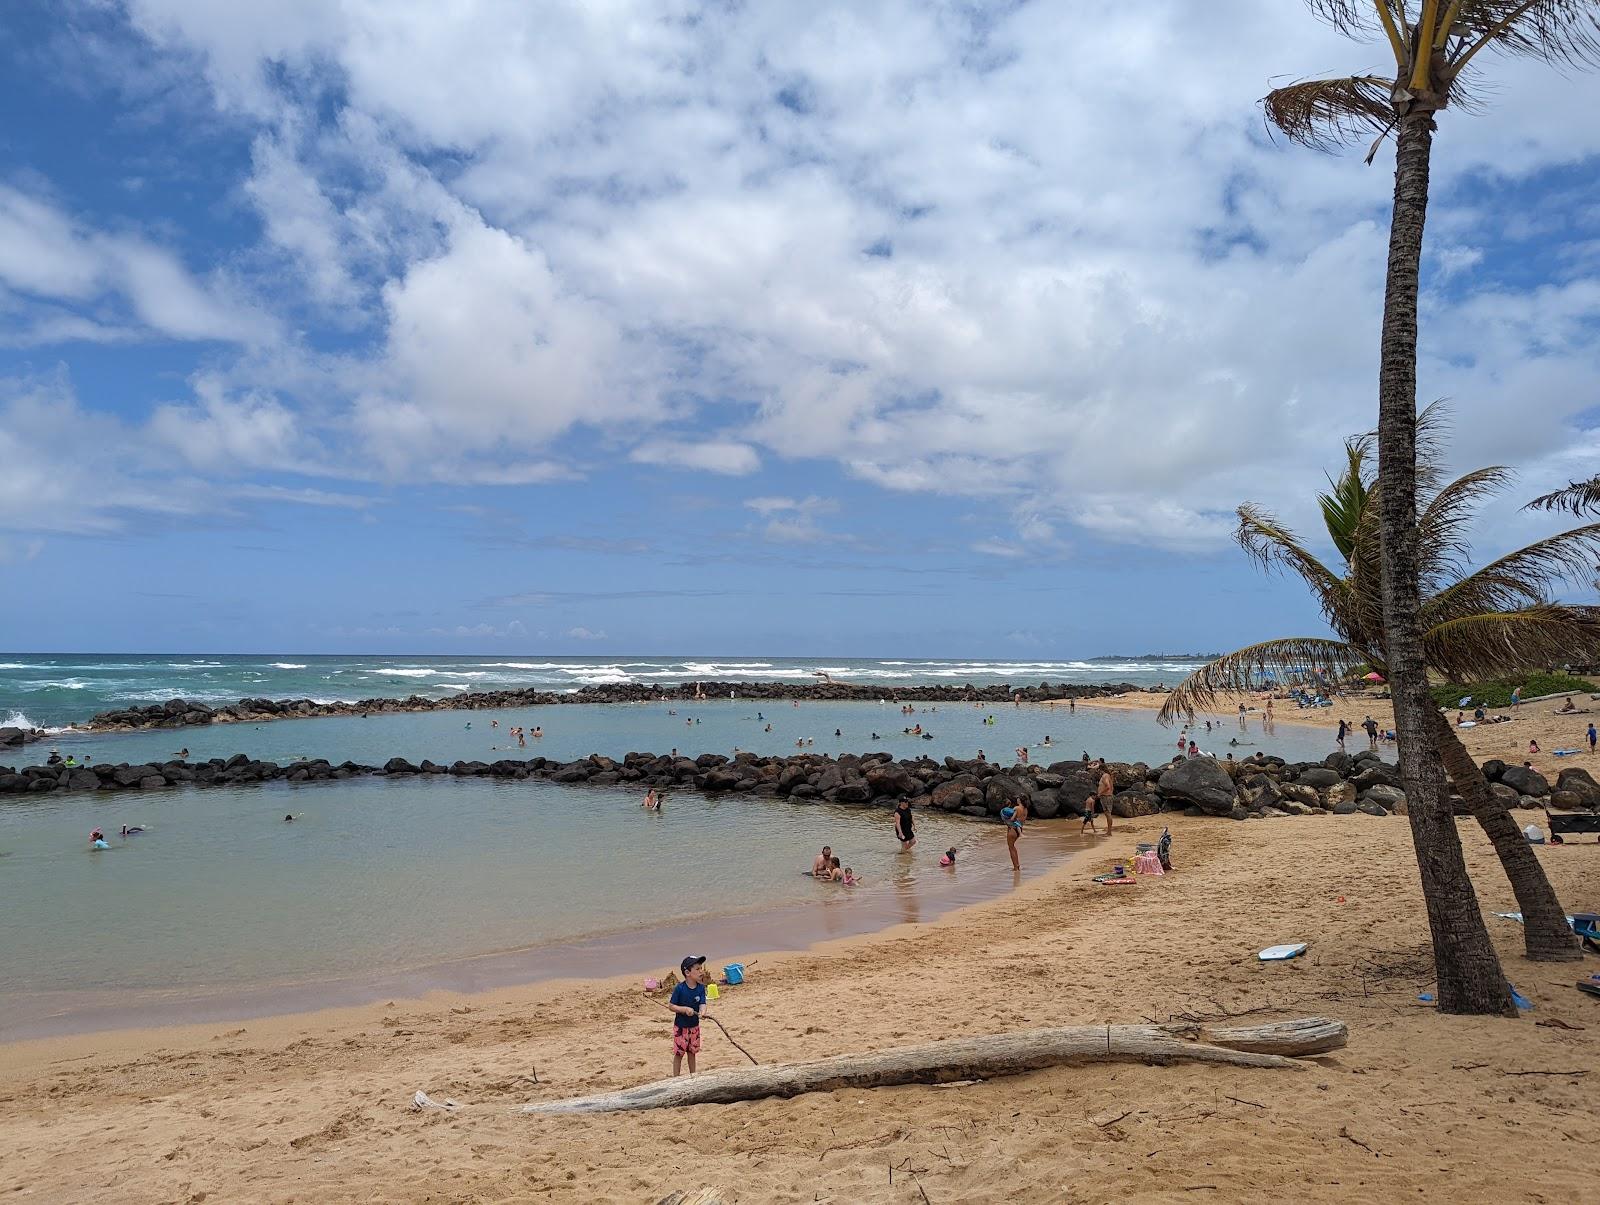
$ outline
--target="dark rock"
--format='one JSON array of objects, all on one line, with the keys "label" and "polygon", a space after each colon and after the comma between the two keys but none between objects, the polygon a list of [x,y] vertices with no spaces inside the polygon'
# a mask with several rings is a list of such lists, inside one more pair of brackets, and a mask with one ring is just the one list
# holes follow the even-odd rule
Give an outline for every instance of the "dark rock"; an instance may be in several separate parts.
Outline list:
[{"label": "dark rock", "polygon": [[394,757],[384,763],[383,769],[389,774],[415,774],[422,771],[406,759],[399,757]]},{"label": "dark rock", "polygon": [[1387,809],[1377,802],[1369,799],[1358,803],[1357,808],[1362,813],[1375,816],[1385,816],[1389,814]]},{"label": "dark rock", "polygon": [[1369,802],[1375,804],[1388,811],[1395,811],[1397,804],[1404,803],[1405,797],[1404,792],[1396,787],[1383,784],[1376,784],[1367,788],[1360,797],[1363,802]]},{"label": "dark rock", "polygon": [[1498,782],[1507,765],[1501,760],[1497,759],[1490,759],[1482,764],[1481,768],[1485,778],[1492,782]]},{"label": "dark rock", "polygon": [[1161,793],[1165,798],[1195,805],[1212,815],[1227,815],[1235,808],[1236,798],[1234,785],[1227,773],[1213,758],[1198,757],[1176,763],[1162,774],[1158,782]]},{"label": "dark rock", "polygon": [[872,799],[873,789],[864,779],[853,779],[840,786],[835,793],[836,800],[842,803],[863,803]]},{"label": "dark rock", "polygon": [[1580,799],[1579,807],[1591,809],[1600,809],[1600,785],[1588,771],[1579,767],[1570,767],[1562,770],[1558,776],[1556,787],[1557,791],[1573,793]]},{"label": "dark rock", "polygon": [[1332,813],[1336,815],[1346,815],[1355,814],[1360,807],[1354,799],[1339,802],[1331,808]]},{"label": "dark rock", "polygon": [[154,789],[164,787],[168,785],[167,781],[163,775],[159,774],[151,774],[141,779],[138,784],[141,789]]},{"label": "dark rock", "polygon": [[1327,767],[1314,767],[1301,771],[1295,778],[1295,783],[1320,789],[1328,788],[1342,781],[1342,776],[1337,770]]},{"label": "dark rock", "polygon": [[1397,767],[1381,762],[1369,763],[1352,776],[1351,780],[1359,791],[1365,791],[1371,787],[1379,785],[1396,788],[1402,788],[1402,781]]},{"label": "dark rock", "polygon": [[1557,788],[1549,798],[1549,806],[1558,810],[1577,810],[1585,808],[1584,800],[1579,794],[1573,791]]},{"label": "dark rock", "polygon": [[1335,751],[1323,759],[1322,766],[1335,771],[1342,777],[1350,772],[1354,759],[1347,753]]},{"label": "dark rock", "polygon": [[1550,787],[1544,776],[1535,770],[1520,766],[1511,766],[1505,768],[1500,777],[1499,781],[1517,790],[1521,795],[1545,796],[1550,793]]}]

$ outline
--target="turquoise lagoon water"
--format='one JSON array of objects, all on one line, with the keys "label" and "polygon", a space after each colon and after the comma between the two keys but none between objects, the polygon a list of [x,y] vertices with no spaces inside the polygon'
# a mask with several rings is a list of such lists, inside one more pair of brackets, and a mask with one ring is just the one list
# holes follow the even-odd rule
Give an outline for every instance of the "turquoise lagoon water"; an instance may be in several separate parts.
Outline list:
[{"label": "turquoise lagoon water", "polygon": [[[661,815],[641,811],[636,792],[529,782],[407,778],[333,783],[17,798],[0,805],[0,886],[6,911],[0,937],[0,1040],[117,1025],[221,1019],[418,994],[439,987],[470,990],[549,977],[601,975],[673,967],[685,952],[706,952],[719,961],[936,915],[946,908],[999,893],[1013,885],[1000,827],[936,813],[918,815],[918,849],[900,854],[886,811],[676,792]],[[819,883],[801,874],[825,841],[866,880],[858,889]],[[1077,834],[1039,830],[1024,838],[1029,873],[1041,871],[1077,846]],[[108,832],[111,849],[92,853],[86,836],[96,825]],[[955,874],[936,864],[948,845],[960,848]],[[148,827],[129,839],[116,835],[123,824]]]},{"label": "turquoise lagoon water", "polygon": [[[1028,745],[1031,760],[1042,763],[1090,755],[1158,764],[1175,753],[1176,732],[1159,726],[1149,713],[1091,707],[946,705],[903,716],[894,704],[809,702],[798,705],[721,699],[701,703],[561,705],[505,710],[431,712],[231,724],[121,734],[57,734],[49,746],[31,745],[29,753],[51,747],[98,762],[166,760],[185,748],[193,760],[241,753],[282,763],[307,756],[379,764],[394,756],[441,762],[536,756],[573,760],[595,752],[619,758],[629,751],[733,754],[735,748],[768,755],[797,753],[796,740],[812,742],[801,747],[815,753],[886,751],[899,758],[987,755],[990,760],[1012,762],[1016,747]],[[1320,759],[1335,748],[1333,726],[1279,723],[1269,738],[1253,718],[1243,734],[1235,721],[1219,720],[1215,733],[1194,733],[1202,749],[1243,758],[1260,749],[1293,760]],[[542,728],[545,735],[518,748],[509,727]],[[918,724],[935,739],[925,740],[902,730]]]}]

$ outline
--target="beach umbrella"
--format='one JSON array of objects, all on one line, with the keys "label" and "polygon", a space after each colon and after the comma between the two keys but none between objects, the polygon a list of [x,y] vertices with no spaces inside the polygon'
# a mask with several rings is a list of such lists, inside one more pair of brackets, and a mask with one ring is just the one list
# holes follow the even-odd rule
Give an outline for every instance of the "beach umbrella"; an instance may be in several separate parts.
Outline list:
[{"label": "beach umbrella", "polygon": [[1365,680],[1378,683],[1384,682],[1384,679],[1382,675],[1376,672],[1370,672],[1364,676]]}]

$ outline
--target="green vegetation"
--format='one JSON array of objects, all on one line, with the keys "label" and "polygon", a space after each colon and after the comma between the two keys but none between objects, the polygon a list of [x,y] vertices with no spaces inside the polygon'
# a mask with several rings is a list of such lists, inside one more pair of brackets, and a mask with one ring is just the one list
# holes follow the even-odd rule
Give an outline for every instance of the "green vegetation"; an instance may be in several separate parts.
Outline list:
[{"label": "green vegetation", "polygon": [[1558,672],[1554,673],[1532,673],[1517,678],[1482,681],[1464,684],[1451,682],[1434,687],[1431,692],[1440,707],[1455,708],[1462,698],[1470,696],[1473,700],[1473,706],[1480,704],[1490,708],[1510,707],[1512,690],[1521,685],[1523,699],[1530,699],[1552,694],[1574,691],[1595,692],[1600,690],[1594,683]]}]

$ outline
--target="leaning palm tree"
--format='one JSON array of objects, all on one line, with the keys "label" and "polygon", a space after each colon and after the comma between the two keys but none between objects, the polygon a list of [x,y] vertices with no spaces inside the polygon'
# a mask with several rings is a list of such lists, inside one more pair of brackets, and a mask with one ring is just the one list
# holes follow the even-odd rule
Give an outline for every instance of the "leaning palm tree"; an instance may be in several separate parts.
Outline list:
[{"label": "leaning palm tree", "polygon": [[[1423,488],[1418,568],[1425,595],[1419,613],[1427,668],[1448,680],[1465,681],[1511,674],[1600,650],[1600,616],[1594,609],[1557,604],[1548,597],[1556,585],[1583,575],[1600,551],[1600,523],[1553,535],[1469,572],[1466,532],[1477,506],[1509,485],[1510,472],[1502,466],[1485,467],[1444,483],[1438,434],[1444,412],[1435,405],[1422,414],[1418,469]],[[1370,472],[1374,436],[1347,441],[1344,468],[1319,500],[1328,537],[1344,564],[1340,572],[1318,558],[1285,526],[1255,504],[1240,506],[1237,538],[1252,558],[1265,567],[1291,570],[1311,587],[1336,638],[1279,639],[1245,648],[1200,667],[1170,696],[1160,715],[1165,722],[1212,706],[1218,694],[1244,691],[1266,673],[1282,681],[1310,664],[1342,673],[1366,663],[1388,676],[1381,597],[1380,488]],[[1430,698],[1426,730],[1459,794],[1493,843],[1523,913],[1526,948],[1531,958],[1554,961],[1581,957],[1563,909],[1535,854],[1450,724]]]},{"label": "leaning palm tree", "polygon": [[1397,158],[1380,350],[1378,450],[1381,503],[1382,660],[1389,669],[1410,819],[1435,950],[1441,1010],[1491,1014],[1511,1010],[1510,994],[1486,931],[1452,820],[1443,802],[1445,772],[1433,732],[1433,707],[1428,689],[1416,477],[1416,365],[1418,282],[1427,205],[1431,150],[1437,115],[1450,105],[1465,106],[1482,51],[1533,57],[1561,65],[1600,61],[1600,0],[1308,0],[1311,9],[1354,37],[1380,33],[1393,57],[1393,72],[1298,82],[1275,90],[1263,101],[1268,120],[1294,141],[1322,148],[1377,134],[1369,160],[1385,136],[1394,134]]}]

